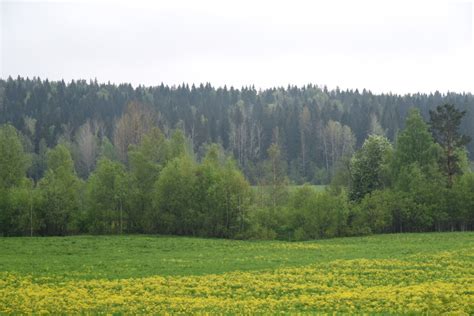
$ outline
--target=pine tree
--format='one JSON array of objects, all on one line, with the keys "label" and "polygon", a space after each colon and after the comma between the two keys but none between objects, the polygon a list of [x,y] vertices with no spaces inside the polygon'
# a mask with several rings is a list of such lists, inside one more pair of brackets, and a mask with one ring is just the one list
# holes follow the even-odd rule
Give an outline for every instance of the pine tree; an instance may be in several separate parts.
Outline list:
[{"label": "pine tree", "polygon": [[452,104],[445,104],[437,107],[435,111],[430,111],[430,118],[431,130],[436,141],[440,144],[443,149],[443,156],[441,160],[441,168],[446,176],[448,183],[448,187],[452,186],[454,177],[462,173],[462,170],[460,162],[464,147],[466,145],[470,142],[470,137],[459,133],[459,127],[462,119],[466,113],[466,111],[460,111]]}]

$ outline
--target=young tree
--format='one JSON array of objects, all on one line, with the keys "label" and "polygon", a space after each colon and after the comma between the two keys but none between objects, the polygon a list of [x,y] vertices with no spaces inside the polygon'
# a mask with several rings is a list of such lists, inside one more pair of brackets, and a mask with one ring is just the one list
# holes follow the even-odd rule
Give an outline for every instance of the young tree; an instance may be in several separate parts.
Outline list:
[{"label": "young tree", "polygon": [[406,231],[427,231],[435,229],[441,230],[443,225],[446,221],[448,216],[445,197],[447,196],[446,187],[440,176],[436,174],[436,170],[430,173],[426,173],[416,162],[401,169],[397,179],[396,190],[401,193],[403,197],[407,199],[405,206],[406,219],[403,224]]},{"label": "young tree", "polygon": [[90,231],[94,233],[123,233],[126,222],[127,214],[126,210],[128,188],[127,177],[125,167],[120,163],[103,158],[99,160],[96,170],[91,175],[88,180],[87,187],[88,220]]},{"label": "young tree", "polygon": [[224,234],[221,236],[231,238],[242,234],[246,228],[245,225],[247,220],[247,216],[252,194],[251,188],[248,182],[233,160],[229,158],[221,170],[222,178],[222,190],[224,193],[225,203],[224,201],[225,209],[225,226]]},{"label": "young tree", "polygon": [[212,145],[209,148],[202,164],[197,167],[196,172],[195,195],[194,195],[198,213],[203,219],[204,235],[211,236],[229,238],[233,237],[243,232],[251,193],[249,184],[245,179],[232,160],[226,159],[218,145]]},{"label": "young tree", "polygon": [[439,155],[439,148],[434,141],[432,136],[429,131],[428,125],[424,121],[419,111],[412,108],[406,120],[406,126],[404,130],[399,133],[393,158],[391,165],[392,178],[396,185],[404,168],[411,168],[412,164],[416,164],[424,174],[435,176],[437,168],[437,163]]},{"label": "young tree", "polygon": [[454,202],[453,212],[451,215],[451,219],[454,225],[462,231],[474,228],[474,173],[470,172],[464,174],[456,180],[453,186],[454,196],[453,202]]},{"label": "young tree", "polygon": [[443,149],[443,155],[441,161],[442,169],[447,178],[447,182],[449,187],[453,186],[454,177],[462,173],[462,169],[460,163],[461,158],[460,156],[465,152],[461,150],[470,142],[470,137],[459,133],[459,128],[462,119],[466,113],[466,111],[460,111],[452,104],[445,104],[437,107],[435,111],[430,110],[430,120],[431,130],[436,141],[440,144]]},{"label": "young tree", "polygon": [[202,163],[196,167],[195,172],[194,198],[196,217],[195,225],[200,234],[208,236],[221,237],[225,235],[226,231],[225,218],[226,218],[225,207],[225,195],[222,183],[224,179],[221,170],[221,154],[218,146],[214,145],[208,148],[206,155]]},{"label": "young tree", "polygon": [[19,185],[26,175],[26,172],[29,166],[30,160],[26,153],[25,153],[22,145],[20,136],[16,129],[11,125],[2,125],[0,128],[0,189],[4,188],[8,188]]},{"label": "young tree", "polygon": [[382,189],[387,185],[388,179],[388,166],[393,150],[391,145],[386,137],[377,135],[370,135],[366,140],[360,150],[352,157],[350,164],[350,170],[351,178],[349,192],[349,196],[352,201],[359,201],[367,194],[378,189]]},{"label": "young tree", "polygon": [[38,184],[40,192],[41,205],[40,208],[40,233],[44,235],[66,235],[67,233],[76,231],[80,220],[80,197],[82,185],[80,181],[77,177],[74,170],[74,165],[68,148],[60,144],[48,152],[47,157],[47,164],[48,168],[44,177]]},{"label": "young tree", "polygon": [[154,212],[150,220],[152,227],[152,231],[160,233],[184,235],[193,235],[197,233],[195,222],[197,215],[195,208],[194,188],[195,179],[195,162],[188,156],[184,155],[170,161],[162,170],[159,178],[154,187],[153,202]]},{"label": "young tree", "polygon": [[265,164],[265,180],[264,184],[267,189],[270,200],[270,205],[273,211],[275,211],[277,207],[283,204],[286,199],[288,194],[287,185],[286,171],[285,164],[281,156],[281,151],[279,145],[274,142],[268,149],[268,159]]},{"label": "young tree", "polygon": [[5,219],[0,221],[5,225],[8,225],[8,229],[4,230],[4,232],[10,232],[10,234],[32,236],[38,229],[37,209],[38,201],[38,191],[35,187],[33,181],[30,179],[24,178],[21,184],[8,190],[8,200],[9,202],[6,217]]},{"label": "young tree", "polygon": [[26,172],[29,165],[30,159],[24,151],[21,141],[20,135],[14,127],[10,125],[2,125],[0,128],[0,234],[7,235],[17,235],[22,233],[22,218],[26,210],[25,206],[28,202],[28,196],[19,193],[27,186]]},{"label": "young tree", "polygon": [[99,155],[98,153],[99,158],[105,158],[113,161],[117,161],[118,157],[117,152],[114,145],[112,144],[108,138],[104,136],[101,140],[100,142],[99,151]]},{"label": "young tree", "polygon": [[175,129],[169,141],[169,154],[168,159],[171,159],[179,157],[186,154],[191,155],[193,154],[192,148],[190,149],[187,145],[186,141],[186,137],[183,131],[179,129]]},{"label": "young tree", "polygon": [[153,189],[155,184],[162,169],[171,156],[170,151],[170,145],[162,133],[159,128],[154,128],[144,135],[140,143],[136,146],[131,146],[129,152],[130,175],[132,184],[134,188],[133,194],[130,196],[133,207],[133,211],[130,215],[130,224],[134,229],[147,231],[150,222],[148,218],[153,211],[152,202]]}]

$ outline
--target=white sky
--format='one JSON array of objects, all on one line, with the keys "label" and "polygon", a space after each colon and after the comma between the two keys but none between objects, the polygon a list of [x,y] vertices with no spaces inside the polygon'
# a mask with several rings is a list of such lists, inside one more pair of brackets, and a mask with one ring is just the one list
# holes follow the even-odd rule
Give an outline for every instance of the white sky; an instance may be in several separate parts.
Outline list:
[{"label": "white sky", "polygon": [[117,83],[126,82],[149,85],[211,82],[215,86],[232,85],[237,87],[254,84],[258,88],[291,84],[300,85],[310,83],[345,88],[366,88],[376,92],[393,92],[398,93],[442,91],[474,92],[474,78],[473,1],[456,2],[350,1],[206,1],[131,1],[126,2],[98,1],[0,1],[0,77],[33,76],[55,80],[87,79],[96,78],[101,82],[109,81]]}]

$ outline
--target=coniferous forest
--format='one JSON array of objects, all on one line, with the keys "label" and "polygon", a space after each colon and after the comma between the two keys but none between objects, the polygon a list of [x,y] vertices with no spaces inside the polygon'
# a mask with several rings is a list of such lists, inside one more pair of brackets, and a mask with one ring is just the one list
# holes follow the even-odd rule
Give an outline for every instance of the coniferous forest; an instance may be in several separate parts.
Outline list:
[{"label": "coniferous forest", "polygon": [[68,83],[19,77],[0,80],[0,232],[3,236],[26,235],[153,233],[213,237],[300,240],[376,233],[466,230],[474,229],[474,176],[470,162],[474,157],[474,96],[470,94],[446,93],[401,95],[372,93],[366,90],[331,90],[316,85],[280,87],[257,91],[254,87],[214,87],[209,84],[147,87],[79,80]]}]

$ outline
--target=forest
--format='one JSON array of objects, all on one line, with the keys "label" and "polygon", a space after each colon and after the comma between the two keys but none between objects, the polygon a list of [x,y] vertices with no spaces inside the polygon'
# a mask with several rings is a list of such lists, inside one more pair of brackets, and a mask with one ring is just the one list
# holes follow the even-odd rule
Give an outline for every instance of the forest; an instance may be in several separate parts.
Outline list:
[{"label": "forest", "polygon": [[[376,233],[469,230],[474,229],[474,176],[470,162],[474,148],[474,98],[472,94],[446,93],[404,95],[386,94],[377,95],[365,90],[331,90],[313,85],[257,90],[253,87],[213,87],[209,84],[152,87],[106,84],[90,81],[55,82],[17,77],[0,81],[0,233],[4,236],[32,235],[111,234],[146,233],[246,239],[302,240]],[[317,192],[313,185],[326,185],[324,192]]]}]

